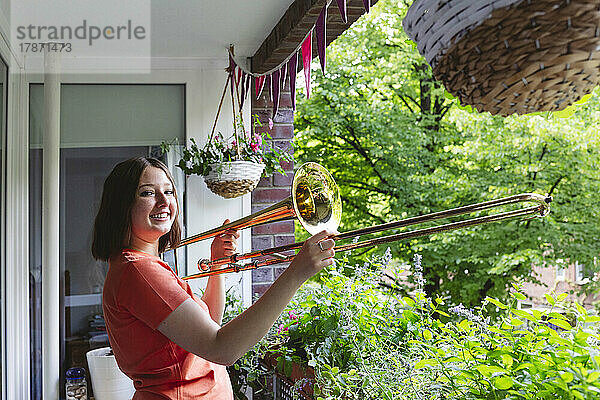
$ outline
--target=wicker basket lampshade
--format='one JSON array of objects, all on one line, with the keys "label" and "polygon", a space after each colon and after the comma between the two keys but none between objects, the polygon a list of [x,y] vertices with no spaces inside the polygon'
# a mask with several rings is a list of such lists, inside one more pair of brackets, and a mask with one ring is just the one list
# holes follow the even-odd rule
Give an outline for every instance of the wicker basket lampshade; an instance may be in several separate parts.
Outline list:
[{"label": "wicker basket lampshade", "polygon": [[561,110],[591,91],[600,82],[600,5],[598,1],[570,0],[416,0],[410,8],[404,21],[404,27],[408,35],[416,42],[421,53],[432,66],[435,77],[444,83],[448,91],[460,99],[461,103],[471,105],[479,110],[502,115]]},{"label": "wicker basket lampshade", "polygon": [[212,192],[225,198],[235,198],[250,192],[258,185],[260,178],[266,165],[247,161],[235,161],[233,162],[227,162],[219,164],[211,164],[211,170],[204,178],[206,185]]}]

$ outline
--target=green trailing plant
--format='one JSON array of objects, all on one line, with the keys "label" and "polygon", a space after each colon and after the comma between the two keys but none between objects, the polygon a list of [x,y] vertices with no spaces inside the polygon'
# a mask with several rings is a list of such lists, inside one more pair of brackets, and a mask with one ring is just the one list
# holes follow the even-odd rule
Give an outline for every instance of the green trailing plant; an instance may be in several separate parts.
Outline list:
[{"label": "green trailing plant", "polygon": [[[228,371],[231,381],[235,399],[238,400],[249,400],[246,394],[249,389],[253,392],[253,399],[272,399],[273,395],[267,383],[267,379],[272,376],[272,373],[263,362],[264,357],[267,352],[267,344],[264,340],[256,344],[256,345],[233,365],[228,367]],[[226,301],[223,322],[224,325],[243,311],[243,307],[241,299],[238,294],[233,291],[234,286],[226,291]]]}]

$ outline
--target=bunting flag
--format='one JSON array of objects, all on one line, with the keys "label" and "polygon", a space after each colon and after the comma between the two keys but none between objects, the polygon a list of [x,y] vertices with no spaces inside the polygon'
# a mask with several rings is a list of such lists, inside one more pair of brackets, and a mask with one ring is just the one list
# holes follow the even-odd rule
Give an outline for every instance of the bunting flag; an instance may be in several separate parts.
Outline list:
[{"label": "bunting flag", "polygon": [[[233,96],[234,85],[241,90],[240,108],[242,107],[250,90],[252,76],[256,76],[255,81],[256,98],[260,98],[268,77],[269,81],[269,96],[273,106],[273,119],[277,114],[281,92],[285,86],[286,77],[289,76],[291,104],[293,109],[296,109],[296,95],[295,90],[297,74],[299,52],[301,49],[306,91],[306,97],[310,99],[312,48],[312,42],[313,30],[311,30],[302,44],[300,50],[294,52],[286,64],[278,67],[270,73],[258,76],[245,72],[242,68],[237,66],[231,54],[229,58],[229,71],[232,84],[231,88]],[[320,61],[322,72],[325,73],[326,65],[326,37],[327,5],[324,5],[313,28],[316,36],[317,53]],[[340,12],[340,16],[344,24],[348,22],[347,0],[336,0]],[[366,12],[370,12],[371,0],[362,0]],[[237,69],[237,81],[236,78],[236,67]]]},{"label": "bunting flag", "polygon": [[[245,88],[244,93],[246,94],[250,93],[251,81],[251,77],[250,75],[246,75]],[[242,104],[244,101],[245,100],[242,100]]]},{"label": "bunting flag", "polygon": [[231,54],[229,54],[229,73],[233,75],[235,71],[236,65],[236,64]]},{"label": "bunting flag", "polygon": [[256,98],[258,99],[260,96],[264,87],[266,75],[263,75],[261,76],[256,77],[255,82]]},{"label": "bunting flag", "polygon": [[246,82],[247,74],[244,72],[242,72],[240,82],[240,97],[241,95],[240,102],[240,108],[243,108],[244,100],[245,102],[246,92]]},{"label": "bunting flag", "polygon": [[287,64],[287,68],[289,77],[290,93],[292,109],[294,110],[296,109],[295,104],[295,99],[296,89],[295,91],[296,83],[297,65],[298,57],[298,53],[296,52],[291,57]]},{"label": "bunting flag", "polygon": [[279,105],[280,89],[280,71],[279,69],[274,72],[271,75],[272,96],[273,110],[273,118],[275,118],[278,110]]},{"label": "bunting flag", "polygon": [[[344,23],[347,23],[347,7],[346,0],[336,0],[340,13],[341,18]],[[368,1],[370,0],[366,0]]]},{"label": "bunting flag", "polygon": [[367,12],[371,11],[370,10],[370,0],[363,0],[363,4],[366,11]]},{"label": "bunting flag", "polygon": [[303,67],[305,79],[306,95],[307,99],[310,98],[310,76],[311,72],[310,69],[310,65],[312,58],[312,30],[306,38],[301,47],[302,54],[303,60]]},{"label": "bunting flag", "polygon": [[326,56],[326,28],[327,10],[327,6],[324,6],[319,16],[315,25],[315,29],[317,45],[317,50],[319,59],[321,64],[322,72],[325,73]]},{"label": "bunting flag", "polygon": [[287,65],[285,65],[280,68],[280,90],[283,91],[285,87],[285,83],[287,76]]}]

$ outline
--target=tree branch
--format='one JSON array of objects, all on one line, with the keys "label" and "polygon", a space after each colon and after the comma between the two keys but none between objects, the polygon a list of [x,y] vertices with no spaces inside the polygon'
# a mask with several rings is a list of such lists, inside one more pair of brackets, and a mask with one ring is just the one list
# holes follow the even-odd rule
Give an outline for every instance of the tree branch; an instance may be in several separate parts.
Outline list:
[{"label": "tree branch", "polygon": [[562,180],[563,178],[564,180],[564,176],[560,176],[554,184],[553,184],[548,193],[549,196],[552,195],[553,192]]}]

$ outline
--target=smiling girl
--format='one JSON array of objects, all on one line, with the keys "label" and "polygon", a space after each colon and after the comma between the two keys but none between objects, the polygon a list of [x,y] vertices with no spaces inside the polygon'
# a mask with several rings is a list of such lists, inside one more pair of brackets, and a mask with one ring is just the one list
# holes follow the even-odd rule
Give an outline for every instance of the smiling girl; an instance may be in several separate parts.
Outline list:
[{"label": "smiling girl", "polygon": [[[95,258],[110,262],[103,293],[103,307],[110,343],[120,369],[133,380],[136,392],[133,400],[156,399],[233,399],[231,384],[224,365],[231,365],[263,337],[303,282],[326,266],[333,263],[334,241],[328,238],[333,232],[323,231],[307,240],[294,260],[259,300],[237,317],[221,327],[225,301],[224,279],[222,275],[213,275],[208,280],[205,292],[201,298],[195,295],[188,284],[177,276],[158,256],[167,248],[179,244],[181,231],[178,221],[178,198],[171,174],[163,163],[153,158],[138,157],[117,164],[104,183],[101,205],[95,220],[92,252]],[[238,231],[229,230],[214,239],[211,248],[211,260],[233,255],[237,248]]]}]

